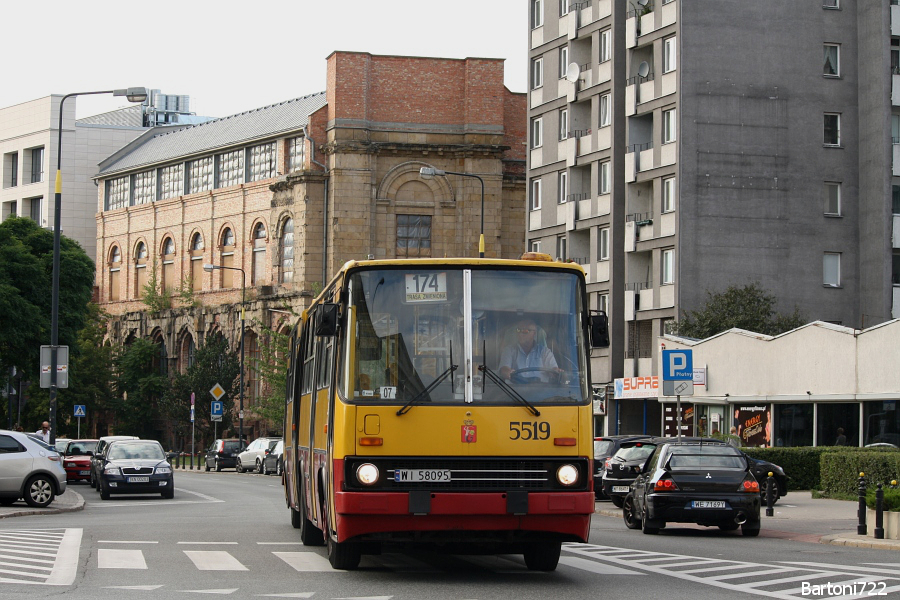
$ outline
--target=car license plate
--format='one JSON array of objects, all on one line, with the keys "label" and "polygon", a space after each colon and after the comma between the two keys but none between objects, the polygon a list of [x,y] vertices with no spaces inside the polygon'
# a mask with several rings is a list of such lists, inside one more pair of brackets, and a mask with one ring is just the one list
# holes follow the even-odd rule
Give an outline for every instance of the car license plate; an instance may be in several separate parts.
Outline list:
[{"label": "car license plate", "polygon": [[627,493],[631,490],[629,486],[612,486],[612,491],[615,493]]},{"label": "car license plate", "polygon": [[451,481],[451,473],[449,469],[404,469],[404,470],[394,470],[394,478],[395,482],[447,482]]},{"label": "car license plate", "polygon": [[129,477],[128,480],[129,483],[145,483],[149,482],[149,476],[138,476],[136,477]]},{"label": "car license plate", "polygon": [[84,476],[86,476],[90,475],[90,471],[89,470],[85,470],[83,471],[79,471],[79,475]]},{"label": "car license plate", "polygon": [[725,508],[725,501],[692,501],[691,505],[693,509],[694,508]]}]

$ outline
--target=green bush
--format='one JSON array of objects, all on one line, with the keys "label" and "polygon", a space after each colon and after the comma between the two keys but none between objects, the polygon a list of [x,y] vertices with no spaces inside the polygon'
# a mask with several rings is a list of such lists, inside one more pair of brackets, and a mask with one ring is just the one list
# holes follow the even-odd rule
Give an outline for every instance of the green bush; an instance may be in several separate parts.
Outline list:
[{"label": "green bush", "polygon": [[[883,488],[884,494],[882,505],[884,511],[889,511],[900,512],[900,489]],[[876,489],[873,485],[867,488],[866,501],[867,506],[871,509],[875,510],[875,497]]]},{"label": "green bush", "polygon": [[848,494],[853,495],[858,494],[859,473],[864,472],[867,485],[870,489],[874,489],[877,483],[888,485],[891,480],[900,479],[900,453],[895,450],[887,452],[868,449],[853,449],[856,451],[824,453],[821,457],[820,469],[821,473],[821,485],[820,489],[826,492]]},{"label": "green bush", "polygon": [[[887,483],[892,479],[900,479],[900,452],[892,448],[875,449],[852,447],[818,446],[816,447],[778,447],[764,448],[746,447],[741,449],[747,454],[752,457],[769,461],[782,467],[788,479],[788,490],[811,490],[842,491],[847,494],[856,495],[858,474],[861,470],[869,475],[871,470],[865,468],[853,470],[855,466],[847,471],[841,471],[843,475],[827,478],[827,483],[823,482],[824,472],[821,465],[824,457],[831,457],[839,464],[856,465],[854,457],[861,454],[885,456],[888,461],[894,461],[893,474],[882,481]],[[841,481],[847,472],[852,472],[852,482],[848,485],[841,485],[834,489],[830,487]],[[879,472],[871,471],[873,476]]]}]

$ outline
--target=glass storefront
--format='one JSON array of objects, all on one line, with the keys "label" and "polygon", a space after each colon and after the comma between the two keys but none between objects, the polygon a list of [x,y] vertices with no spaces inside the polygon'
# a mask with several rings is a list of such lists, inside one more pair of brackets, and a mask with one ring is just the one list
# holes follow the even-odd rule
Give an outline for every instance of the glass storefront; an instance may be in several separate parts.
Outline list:
[{"label": "glass storefront", "polygon": [[813,446],[813,428],[814,406],[811,402],[803,404],[775,404],[775,446]]},{"label": "glass storefront", "polygon": [[817,403],[817,445],[822,446],[844,445],[851,446],[859,446],[859,425],[860,411],[858,402],[851,403]]},{"label": "glass storefront", "polygon": [[885,400],[881,401],[867,401],[863,403],[864,421],[864,445],[882,443],[889,443],[900,448],[900,411],[897,400]]}]

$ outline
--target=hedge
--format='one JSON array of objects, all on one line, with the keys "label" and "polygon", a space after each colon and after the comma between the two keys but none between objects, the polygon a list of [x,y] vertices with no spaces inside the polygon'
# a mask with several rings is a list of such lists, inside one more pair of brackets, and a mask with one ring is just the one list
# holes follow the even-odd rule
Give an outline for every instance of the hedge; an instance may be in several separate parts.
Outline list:
[{"label": "hedge", "polygon": [[[884,494],[882,505],[884,511],[891,511],[900,512],[900,489],[883,488]],[[876,507],[876,499],[875,497],[876,489],[873,485],[867,488],[866,502],[867,506],[874,510]]]},{"label": "hedge", "polygon": [[[769,461],[782,467],[788,477],[788,490],[820,490],[828,492],[839,492],[854,495],[858,493],[858,475],[861,471],[867,473],[867,480],[873,485],[878,482],[887,483],[893,479],[900,479],[900,450],[889,448],[872,448],[821,446],[814,447],[778,447],[764,448],[746,447],[741,449],[750,456]],[[827,461],[828,467],[823,466]]]}]

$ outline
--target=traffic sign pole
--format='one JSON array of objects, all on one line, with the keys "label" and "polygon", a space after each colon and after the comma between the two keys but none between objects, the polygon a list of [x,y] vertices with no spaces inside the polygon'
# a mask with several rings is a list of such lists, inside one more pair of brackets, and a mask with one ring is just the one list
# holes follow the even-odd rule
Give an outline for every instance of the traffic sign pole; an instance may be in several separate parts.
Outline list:
[{"label": "traffic sign pole", "polygon": [[[192,471],[194,467],[195,449],[194,441],[195,439],[194,407],[195,401],[195,395],[192,391],[190,398],[191,404],[191,414],[192,436],[191,467]],[[199,464],[198,467],[199,470]]]}]

